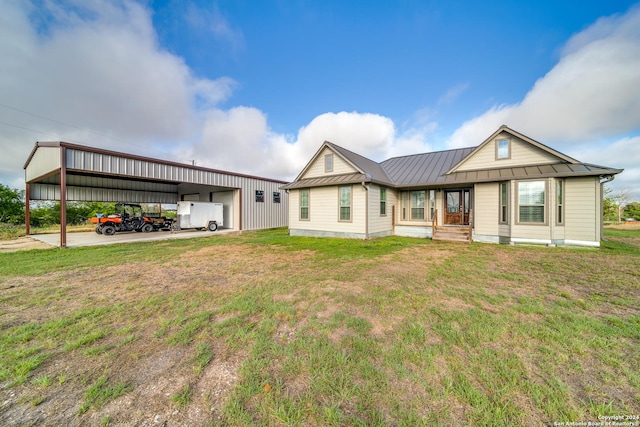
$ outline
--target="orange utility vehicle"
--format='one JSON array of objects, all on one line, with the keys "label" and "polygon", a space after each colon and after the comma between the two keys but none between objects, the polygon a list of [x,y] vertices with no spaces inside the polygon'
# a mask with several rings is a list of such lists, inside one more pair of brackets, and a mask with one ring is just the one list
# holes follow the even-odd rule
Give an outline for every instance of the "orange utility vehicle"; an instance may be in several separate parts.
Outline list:
[{"label": "orange utility vehicle", "polygon": [[156,230],[169,230],[174,220],[163,217],[153,217],[146,214],[142,211],[142,205],[126,203],[117,203],[115,206],[115,214],[106,216],[100,214],[90,219],[91,223],[97,224],[95,229],[96,233],[110,236],[118,232],[126,231],[149,232]]}]

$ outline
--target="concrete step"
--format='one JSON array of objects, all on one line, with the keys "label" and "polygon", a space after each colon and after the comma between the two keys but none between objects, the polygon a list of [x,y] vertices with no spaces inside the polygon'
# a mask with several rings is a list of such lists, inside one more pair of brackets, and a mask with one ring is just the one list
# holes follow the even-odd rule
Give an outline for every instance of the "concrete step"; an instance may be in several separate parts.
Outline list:
[{"label": "concrete step", "polygon": [[435,231],[433,238],[433,240],[445,241],[466,242],[470,242],[470,232],[468,228],[437,227]]}]

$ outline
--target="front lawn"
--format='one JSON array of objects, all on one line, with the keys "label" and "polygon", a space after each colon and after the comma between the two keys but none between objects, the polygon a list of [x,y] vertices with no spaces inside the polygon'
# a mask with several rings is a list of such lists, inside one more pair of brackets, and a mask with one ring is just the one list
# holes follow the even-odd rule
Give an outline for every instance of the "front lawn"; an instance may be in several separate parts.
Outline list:
[{"label": "front lawn", "polygon": [[640,414],[640,230],[609,231],[601,249],[581,249],[446,243],[396,237],[367,241],[291,237],[282,229],[196,239],[137,243],[85,248],[37,250],[0,254],[0,425],[15,425],[283,425],[542,425],[557,422],[596,422],[603,416]]}]

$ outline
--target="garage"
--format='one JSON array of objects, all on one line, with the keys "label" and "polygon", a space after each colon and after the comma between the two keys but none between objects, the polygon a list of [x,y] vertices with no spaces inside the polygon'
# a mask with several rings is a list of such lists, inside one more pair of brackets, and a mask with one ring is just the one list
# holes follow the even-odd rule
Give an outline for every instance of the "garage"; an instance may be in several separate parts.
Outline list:
[{"label": "garage", "polygon": [[279,188],[288,182],[133,155],[65,142],[36,142],[24,166],[26,187],[26,233],[30,234],[29,201],[60,201],[60,247],[66,247],[66,201],[83,201],[164,204],[175,204],[179,201],[194,201],[223,203],[224,228],[237,231],[266,229],[288,226],[288,194]]}]

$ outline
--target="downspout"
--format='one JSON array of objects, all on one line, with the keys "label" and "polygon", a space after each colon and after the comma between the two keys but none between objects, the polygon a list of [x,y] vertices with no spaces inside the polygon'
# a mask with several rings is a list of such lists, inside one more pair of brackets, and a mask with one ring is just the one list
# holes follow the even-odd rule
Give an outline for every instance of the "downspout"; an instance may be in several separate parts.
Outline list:
[{"label": "downspout", "polygon": [[[369,240],[369,188],[367,187],[367,183],[363,182],[361,182],[362,187],[363,187],[366,192],[365,201],[365,240]],[[369,177],[368,174],[367,177]]]},{"label": "downspout", "polygon": [[599,210],[600,208],[600,240],[605,240],[603,239],[604,233],[604,219],[603,204],[604,188],[604,184],[611,182],[615,179],[615,175],[606,175],[604,180],[600,182],[600,196],[599,200],[600,204]]}]

